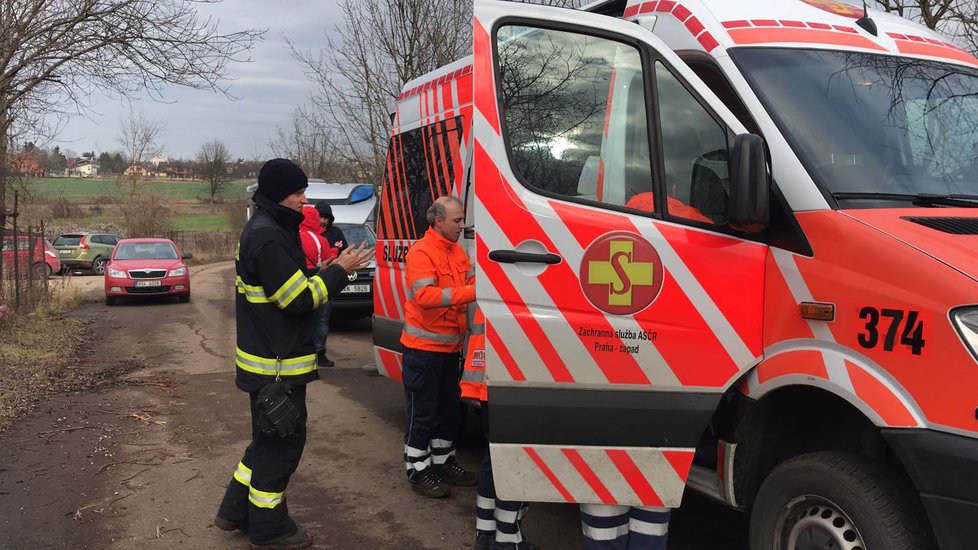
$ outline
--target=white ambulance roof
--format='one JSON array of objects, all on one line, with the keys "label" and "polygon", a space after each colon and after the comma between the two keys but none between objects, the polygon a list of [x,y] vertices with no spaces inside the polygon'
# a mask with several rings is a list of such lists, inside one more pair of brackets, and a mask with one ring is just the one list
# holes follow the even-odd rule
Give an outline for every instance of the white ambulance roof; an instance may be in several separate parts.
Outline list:
[{"label": "white ambulance roof", "polygon": [[758,0],[737,2],[729,0],[630,0],[624,11],[624,18],[633,19],[643,16],[655,16],[654,32],[674,50],[699,49],[717,57],[724,55],[726,49],[734,47],[769,46],[862,51],[893,55],[936,58],[945,61],[977,66],[978,60],[937,33],[922,25],[880,10],[869,9],[868,13],[878,27],[878,37],[855,24],[864,14],[862,6],[833,0]]}]

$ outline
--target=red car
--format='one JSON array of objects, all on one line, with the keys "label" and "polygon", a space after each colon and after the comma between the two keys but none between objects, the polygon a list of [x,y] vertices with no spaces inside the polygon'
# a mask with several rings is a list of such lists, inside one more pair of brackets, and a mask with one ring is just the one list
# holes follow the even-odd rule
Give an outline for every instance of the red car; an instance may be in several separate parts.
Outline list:
[{"label": "red car", "polygon": [[[61,263],[58,255],[51,243],[41,237],[36,237],[33,249],[33,259],[28,261],[29,248],[28,236],[19,234],[17,241],[17,259],[20,270],[35,269],[39,275],[48,276],[61,271]],[[12,235],[5,235],[2,242],[2,258],[4,266],[4,270],[12,272],[14,264],[14,240]]]},{"label": "red car", "polygon": [[121,298],[144,296],[176,296],[180,302],[189,302],[191,295],[189,269],[183,260],[193,257],[188,253],[181,253],[173,241],[159,238],[132,238],[119,241],[113,251],[104,273],[106,304],[113,305]]}]

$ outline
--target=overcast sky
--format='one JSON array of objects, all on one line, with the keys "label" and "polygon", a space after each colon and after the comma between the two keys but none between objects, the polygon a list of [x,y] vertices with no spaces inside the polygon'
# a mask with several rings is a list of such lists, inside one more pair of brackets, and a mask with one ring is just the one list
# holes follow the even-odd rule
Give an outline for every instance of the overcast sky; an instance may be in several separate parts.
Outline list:
[{"label": "overcast sky", "polygon": [[[231,93],[240,99],[235,101],[214,92],[193,90],[174,86],[166,89],[167,105],[145,97],[133,102],[133,109],[149,120],[159,121],[163,129],[161,142],[167,157],[188,159],[195,157],[202,143],[215,139],[223,141],[235,158],[251,158],[257,153],[267,155],[268,145],[278,126],[286,126],[293,108],[305,102],[314,85],[304,77],[302,69],[293,59],[283,37],[283,33],[303,49],[317,50],[325,46],[325,31],[332,32],[340,17],[337,0],[291,0],[282,4],[261,0],[226,0],[219,4],[204,7],[221,19],[220,28],[224,32],[250,28],[267,28],[264,41],[257,43],[252,53],[253,63],[230,65],[229,74],[237,79],[231,83]],[[54,141],[64,150],[71,150],[77,154],[93,150],[97,153],[119,150],[118,138],[122,121],[128,117],[128,103],[97,96],[93,100],[97,114],[72,119]]]}]

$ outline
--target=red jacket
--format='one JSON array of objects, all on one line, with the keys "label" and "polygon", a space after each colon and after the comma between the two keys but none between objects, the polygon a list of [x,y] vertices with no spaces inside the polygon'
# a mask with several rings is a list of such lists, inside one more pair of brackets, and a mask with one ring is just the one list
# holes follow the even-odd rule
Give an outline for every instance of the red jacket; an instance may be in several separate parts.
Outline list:
[{"label": "red jacket", "polygon": [[302,207],[303,220],[300,224],[299,231],[302,247],[306,257],[306,268],[312,268],[329,259],[337,256],[337,249],[329,246],[326,240],[321,235],[322,230],[319,213],[313,206],[306,205]]},{"label": "red jacket", "polygon": [[441,352],[456,352],[462,349],[466,332],[466,304],[475,300],[474,275],[470,261],[460,245],[446,239],[432,229],[428,229],[424,236],[412,245],[405,259],[408,299],[405,303],[405,321],[400,343],[413,349]]}]

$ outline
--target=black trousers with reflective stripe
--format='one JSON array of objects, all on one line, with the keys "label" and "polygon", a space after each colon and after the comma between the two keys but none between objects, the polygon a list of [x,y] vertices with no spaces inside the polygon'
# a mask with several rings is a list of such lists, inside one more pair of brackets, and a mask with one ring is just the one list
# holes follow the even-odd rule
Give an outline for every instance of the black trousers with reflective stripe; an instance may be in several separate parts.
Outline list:
[{"label": "black trousers with reflective stripe", "polygon": [[251,542],[263,543],[293,534],[297,531],[296,523],[289,517],[286,498],[273,508],[259,507],[249,501],[250,488],[267,493],[285,493],[291,476],[300,462],[306,439],[306,385],[293,386],[291,397],[300,414],[298,430],[289,438],[267,437],[261,434],[258,426],[257,391],[249,394],[250,398],[252,423],[252,442],[246,449],[241,462],[252,471],[250,486],[246,486],[232,476],[218,513],[220,517],[236,522],[247,522]]}]

